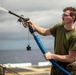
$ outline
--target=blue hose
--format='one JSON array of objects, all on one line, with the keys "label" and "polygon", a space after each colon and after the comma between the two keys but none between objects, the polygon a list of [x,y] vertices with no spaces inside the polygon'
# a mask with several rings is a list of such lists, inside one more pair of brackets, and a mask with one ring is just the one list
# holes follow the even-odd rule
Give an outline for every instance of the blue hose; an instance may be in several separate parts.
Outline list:
[{"label": "blue hose", "polygon": [[[36,42],[43,54],[47,53],[47,52],[40,39],[38,36],[39,35],[33,34],[34,38]],[[66,75],[73,75],[71,73],[66,70],[58,64],[57,63],[55,60],[49,60],[54,66]]]}]

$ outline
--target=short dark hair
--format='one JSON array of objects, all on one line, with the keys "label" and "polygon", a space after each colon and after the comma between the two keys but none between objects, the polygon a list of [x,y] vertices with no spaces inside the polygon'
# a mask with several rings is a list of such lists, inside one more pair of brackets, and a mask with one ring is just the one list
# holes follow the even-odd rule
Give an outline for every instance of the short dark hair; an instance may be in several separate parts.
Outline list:
[{"label": "short dark hair", "polygon": [[75,16],[75,18],[74,23],[76,20],[76,8],[74,7],[67,7],[63,9],[63,13],[64,12],[68,10],[70,11],[70,16]]}]

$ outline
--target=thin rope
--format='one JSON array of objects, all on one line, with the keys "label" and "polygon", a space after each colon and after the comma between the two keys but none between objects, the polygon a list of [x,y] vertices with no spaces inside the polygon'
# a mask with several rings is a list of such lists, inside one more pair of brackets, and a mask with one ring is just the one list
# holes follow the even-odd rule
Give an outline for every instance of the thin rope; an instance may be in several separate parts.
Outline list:
[{"label": "thin rope", "polygon": [[28,31],[28,45],[30,45],[29,33],[29,28]]}]

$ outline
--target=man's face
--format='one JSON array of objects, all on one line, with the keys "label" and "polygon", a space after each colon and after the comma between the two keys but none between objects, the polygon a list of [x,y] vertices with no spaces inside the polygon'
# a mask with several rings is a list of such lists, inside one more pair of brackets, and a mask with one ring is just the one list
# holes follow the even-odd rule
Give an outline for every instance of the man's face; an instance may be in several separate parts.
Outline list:
[{"label": "man's face", "polygon": [[66,11],[62,14],[62,23],[64,24],[68,24],[72,22],[72,17],[70,15],[70,11],[68,10]]}]

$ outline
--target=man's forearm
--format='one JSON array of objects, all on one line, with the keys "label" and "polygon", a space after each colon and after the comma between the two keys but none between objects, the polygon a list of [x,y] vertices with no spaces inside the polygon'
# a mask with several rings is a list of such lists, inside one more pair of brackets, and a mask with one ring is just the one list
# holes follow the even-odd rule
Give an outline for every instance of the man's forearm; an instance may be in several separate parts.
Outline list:
[{"label": "man's forearm", "polygon": [[52,59],[63,62],[73,62],[75,60],[73,59],[68,55],[62,55],[52,54],[51,56],[51,60]]}]

